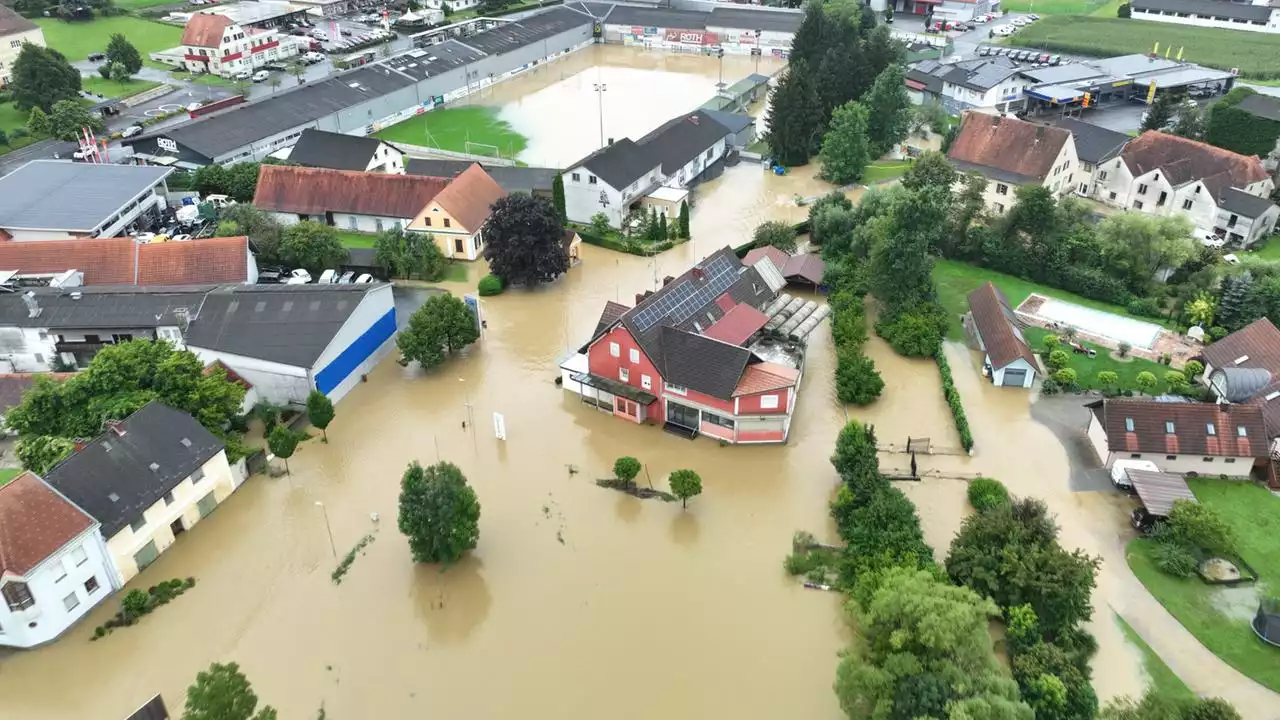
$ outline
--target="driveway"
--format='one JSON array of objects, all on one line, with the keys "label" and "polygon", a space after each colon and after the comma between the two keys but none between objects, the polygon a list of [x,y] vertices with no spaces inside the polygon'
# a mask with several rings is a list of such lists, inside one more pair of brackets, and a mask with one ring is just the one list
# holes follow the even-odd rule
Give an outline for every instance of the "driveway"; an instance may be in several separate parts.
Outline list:
[{"label": "driveway", "polygon": [[1077,492],[1114,491],[1107,474],[1085,434],[1091,411],[1082,406],[1091,398],[1075,395],[1042,397],[1030,406],[1032,418],[1049,428],[1059,439],[1067,453],[1069,469],[1069,485],[1071,490]]}]

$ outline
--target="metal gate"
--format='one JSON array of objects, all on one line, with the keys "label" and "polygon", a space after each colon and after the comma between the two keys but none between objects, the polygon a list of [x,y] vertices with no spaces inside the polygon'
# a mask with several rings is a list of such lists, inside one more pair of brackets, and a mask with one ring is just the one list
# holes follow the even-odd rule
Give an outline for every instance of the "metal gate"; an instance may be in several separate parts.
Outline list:
[{"label": "metal gate", "polygon": [[159,555],[154,540],[152,540],[142,547],[139,551],[134,554],[134,559],[139,571],[143,570],[155,561]]}]

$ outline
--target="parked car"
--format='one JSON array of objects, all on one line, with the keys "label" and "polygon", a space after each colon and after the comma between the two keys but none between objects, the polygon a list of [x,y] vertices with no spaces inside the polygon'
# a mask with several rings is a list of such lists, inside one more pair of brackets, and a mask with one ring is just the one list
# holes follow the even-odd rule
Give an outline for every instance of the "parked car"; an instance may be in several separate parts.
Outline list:
[{"label": "parked car", "polygon": [[355,284],[366,284],[370,283],[374,280],[371,275],[367,273],[363,273],[357,277],[354,281]]},{"label": "parked car", "polygon": [[302,56],[302,61],[306,64],[313,64],[323,62],[325,58],[323,54],[313,51],[309,51]]},{"label": "parked car", "polygon": [[1049,61],[1050,65],[1056,66],[1060,64],[1062,60],[1061,55],[1051,55]]},{"label": "parked car", "polygon": [[87,59],[90,62],[100,62],[106,60],[106,54],[103,52],[94,52],[88,54]]},{"label": "parked car", "polygon": [[318,284],[334,284],[337,277],[337,272],[333,269],[327,269],[322,272],[322,274],[316,282]]},{"label": "parked car", "polygon": [[978,56],[987,56],[991,55],[992,48],[988,46],[981,46],[978,50]]},{"label": "parked car", "polygon": [[988,17],[984,15],[980,15],[973,18],[972,22],[978,24],[984,24],[990,21]]},{"label": "parked car", "polygon": [[1203,232],[1200,236],[1200,241],[1204,246],[1212,248],[1220,248],[1226,245],[1226,239],[1211,232]]},{"label": "parked car", "polygon": [[1038,56],[1037,61],[1039,63],[1045,64],[1049,63],[1050,59],[1050,55],[1046,53],[1043,53]]},{"label": "parked car", "polygon": [[171,242],[181,242],[190,241],[194,238],[191,234],[182,233],[184,234],[177,234],[173,235],[170,239]]},{"label": "parked car", "polygon": [[236,73],[231,77],[235,80],[250,80],[252,77],[252,72],[246,69]]},{"label": "parked car", "polygon": [[1021,27],[1026,25],[1030,23],[1030,21],[1022,17],[1016,17],[1010,20],[1010,24],[1017,27]]},{"label": "parked car", "polygon": [[204,197],[204,202],[211,204],[214,208],[221,209],[236,204],[235,200],[230,198],[226,195],[220,194],[212,194]]},{"label": "parked car", "polygon": [[1010,25],[1001,25],[992,29],[992,35],[999,37],[1007,37],[1011,35],[1015,32],[1015,28]]},{"label": "parked car", "polygon": [[340,284],[351,284],[354,279],[355,275],[354,271],[346,271],[338,278],[337,283]]},{"label": "parked car", "polygon": [[268,71],[264,70],[260,70],[252,74],[252,82],[256,83],[263,82],[269,79],[270,75]]},{"label": "parked car", "polygon": [[1041,17],[1035,14],[1028,14],[1025,18],[1033,22],[1039,20],[1040,18]]},{"label": "parked car", "polygon": [[311,275],[305,268],[297,268],[290,272],[289,275],[285,281],[285,284],[309,284],[311,281]]},{"label": "parked car", "polygon": [[122,138],[130,138],[140,134],[145,130],[141,125],[135,124],[129,126],[122,131]]}]

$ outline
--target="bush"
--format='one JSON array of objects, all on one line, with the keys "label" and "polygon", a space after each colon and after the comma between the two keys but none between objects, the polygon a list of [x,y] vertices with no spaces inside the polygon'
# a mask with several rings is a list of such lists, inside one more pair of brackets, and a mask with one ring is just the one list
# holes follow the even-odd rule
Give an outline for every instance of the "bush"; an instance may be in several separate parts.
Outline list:
[{"label": "bush", "polygon": [[628,484],[632,483],[642,469],[642,466],[639,460],[630,456],[618,457],[613,466],[614,477]]},{"label": "bush", "polygon": [[1164,380],[1172,392],[1181,392],[1187,388],[1188,383],[1186,375],[1179,371],[1170,370],[1164,373]]},{"label": "bush", "polygon": [[1061,386],[1069,386],[1077,382],[1077,373],[1074,369],[1068,368],[1063,368],[1054,373],[1054,378]]},{"label": "bush", "polygon": [[1200,361],[1192,360],[1187,362],[1183,370],[1185,377],[1193,379],[1201,375],[1204,371],[1204,366]]},{"label": "bush", "polygon": [[873,360],[851,349],[843,348],[837,351],[836,383],[837,395],[840,402],[866,405],[876,400],[884,389],[884,383]]},{"label": "bush", "polygon": [[1206,505],[1187,501],[1176,501],[1165,524],[1167,535],[1176,542],[1191,550],[1202,551],[1214,555],[1234,555],[1237,550],[1237,539],[1233,528],[1214,510]]},{"label": "bush", "polygon": [[1153,545],[1150,553],[1152,561],[1158,569],[1167,574],[1179,577],[1191,577],[1195,572],[1198,563],[1193,553],[1185,546],[1177,542],[1159,541]]},{"label": "bush", "polygon": [[928,357],[936,355],[940,351],[943,329],[935,315],[920,313],[903,313],[889,322],[881,321],[876,324],[876,332],[889,343],[897,354],[908,357]]},{"label": "bush", "polygon": [[148,593],[140,589],[135,588],[127,593],[122,600],[122,608],[126,616],[132,618],[140,617],[148,612],[150,604]]},{"label": "bush", "polygon": [[1070,357],[1066,351],[1062,350],[1053,350],[1045,361],[1048,367],[1054,370],[1059,370],[1067,366],[1070,361]]},{"label": "bush", "polygon": [[1044,348],[1044,352],[1050,354],[1057,349],[1060,343],[1060,338],[1056,335],[1051,334],[1045,336],[1042,341]]},{"label": "bush", "polygon": [[1113,390],[1119,385],[1119,377],[1117,372],[1104,370],[1097,373],[1096,377],[1096,381],[1102,390]]},{"label": "bush", "polygon": [[954,387],[954,380],[948,363],[940,346],[934,357],[939,370],[944,397],[953,416],[954,421],[963,449],[967,451],[972,451],[974,442],[958,390]]},{"label": "bush", "polygon": [[1125,310],[1132,315],[1147,317],[1160,317],[1161,315],[1159,302],[1153,298],[1136,298],[1125,305]]},{"label": "bush", "polygon": [[1118,344],[1117,349],[1120,357],[1127,357],[1132,348],[1131,344],[1123,341]]},{"label": "bush", "polygon": [[1117,17],[1121,19],[1129,19],[1131,16],[1131,7],[1130,3],[1122,3],[1117,10]]},{"label": "bush", "polygon": [[502,279],[497,276],[492,274],[488,274],[481,279],[478,284],[478,294],[484,297],[497,295],[502,293],[504,289],[504,285]]},{"label": "bush", "polygon": [[1220,340],[1230,334],[1226,327],[1214,326],[1208,329],[1208,334],[1211,340],[1214,341]]},{"label": "bush", "polygon": [[970,484],[967,492],[969,501],[972,507],[979,512],[1008,503],[1010,498],[1006,487],[999,481],[991,478],[979,477]]},{"label": "bush", "polygon": [[1044,395],[1053,395],[1059,393],[1061,390],[1059,383],[1050,376],[1043,381],[1041,388],[1041,393]]}]

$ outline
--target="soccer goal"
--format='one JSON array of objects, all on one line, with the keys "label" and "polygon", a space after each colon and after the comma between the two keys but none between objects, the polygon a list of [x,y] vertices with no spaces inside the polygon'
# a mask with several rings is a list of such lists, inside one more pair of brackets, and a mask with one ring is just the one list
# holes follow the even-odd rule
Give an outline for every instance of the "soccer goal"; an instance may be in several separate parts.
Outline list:
[{"label": "soccer goal", "polygon": [[465,141],[464,148],[466,153],[470,155],[480,155],[493,157],[496,159],[504,159],[499,147],[495,145],[469,141]]}]

